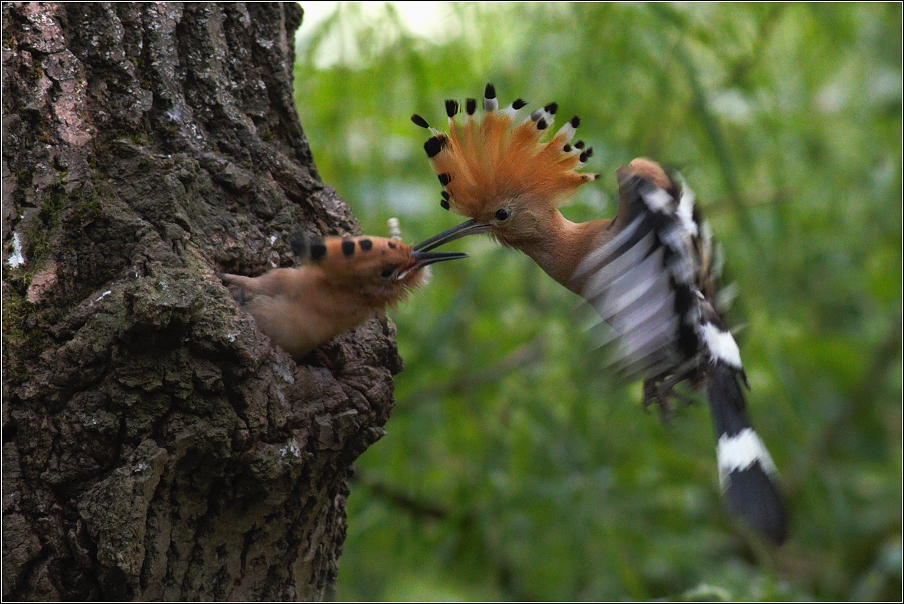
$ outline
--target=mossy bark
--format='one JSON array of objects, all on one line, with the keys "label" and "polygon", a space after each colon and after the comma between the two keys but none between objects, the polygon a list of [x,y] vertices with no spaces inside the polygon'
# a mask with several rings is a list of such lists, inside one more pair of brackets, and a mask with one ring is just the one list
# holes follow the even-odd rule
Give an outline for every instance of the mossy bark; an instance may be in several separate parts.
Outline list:
[{"label": "mossy bark", "polygon": [[322,347],[298,364],[256,329],[253,319],[232,303],[214,271],[258,274],[271,267],[293,265],[289,237],[298,228],[310,235],[359,232],[348,207],[319,178],[292,99],[294,33],[303,15],[296,4],[73,4],[3,3],[3,339],[3,598],[16,600],[81,599],[109,600],[322,599],[332,596],[345,530],[345,500],[352,461],[381,436],[393,402],[392,374],[400,370],[392,325],[375,319]]}]

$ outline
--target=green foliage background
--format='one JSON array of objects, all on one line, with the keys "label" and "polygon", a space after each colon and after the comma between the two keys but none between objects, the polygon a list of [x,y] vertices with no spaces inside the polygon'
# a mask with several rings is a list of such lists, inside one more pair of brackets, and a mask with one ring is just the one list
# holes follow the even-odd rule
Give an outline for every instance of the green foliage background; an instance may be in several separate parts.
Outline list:
[{"label": "green foliage background", "polygon": [[[295,74],[300,115],[323,178],[349,202],[368,233],[385,235],[387,217],[399,216],[406,241],[418,241],[459,221],[439,208],[439,187],[421,148],[426,135],[408,120],[415,111],[444,129],[443,98],[480,97],[485,82],[494,82],[503,105],[520,95],[534,107],[556,100],[563,118],[581,115],[579,135],[597,150],[588,168],[604,174],[563,210],[572,221],[614,214],[615,168],[642,154],[681,168],[724,246],[728,272],[741,291],[732,313],[752,387],[749,400],[754,420],[780,469],[791,510],[791,537],[781,549],[765,547],[730,521],[719,498],[712,431],[705,403],[681,409],[669,424],[641,411],[639,386],[623,387],[610,378],[574,310],[579,302],[520,254],[475,237],[450,247],[470,252],[472,259],[435,267],[433,283],[392,313],[406,369],[397,379],[397,404],[383,440],[362,455],[349,503],[349,533],[341,563],[338,597],[345,600],[498,599],[506,600],[715,599],[900,600],[902,512],[902,299],[901,4],[795,5],[541,4],[447,5],[443,33],[426,38],[406,29],[397,6],[366,12],[356,5],[341,6],[300,48]],[[328,48],[341,48],[339,62],[317,67]]]}]

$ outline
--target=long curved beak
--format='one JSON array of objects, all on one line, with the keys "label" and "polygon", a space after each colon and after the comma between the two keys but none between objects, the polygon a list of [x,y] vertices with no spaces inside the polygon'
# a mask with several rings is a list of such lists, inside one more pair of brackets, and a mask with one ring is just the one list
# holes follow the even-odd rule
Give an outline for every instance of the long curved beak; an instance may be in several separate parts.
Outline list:
[{"label": "long curved beak", "polygon": [[409,274],[424,267],[435,263],[458,259],[468,258],[468,254],[461,252],[432,252],[414,251],[412,255],[414,262],[398,274],[398,279],[402,279]]},{"label": "long curved beak", "polygon": [[418,267],[426,266],[434,263],[457,259],[468,258],[468,254],[461,252],[437,252],[415,251],[411,253],[415,261],[415,265]]},{"label": "long curved beak", "polygon": [[488,232],[491,229],[489,225],[478,223],[473,218],[466,221],[417,244],[412,248],[417,252],[424,252],[428,251],[452,241],[470,235]]}]

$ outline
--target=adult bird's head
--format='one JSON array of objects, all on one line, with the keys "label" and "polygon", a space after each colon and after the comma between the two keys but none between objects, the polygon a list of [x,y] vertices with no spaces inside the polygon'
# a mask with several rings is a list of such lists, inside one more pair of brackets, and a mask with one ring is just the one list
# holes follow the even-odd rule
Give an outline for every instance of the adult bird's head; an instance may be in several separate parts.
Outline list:
[{"label": "adult bird's head", "polygon": [[553,102],[535,111],[523,120],[517,120],[519,111],[527,104],[519,98],[504,109],[499,109],[494,86],[488,83],[485,90],[482,120],[475,117],[477,99],[466,99],[463,124],[455,120],[462,106],[455,100],[446,100],[449,132],[445,133],[431,127],[418,115],[411,117],[414,123],[429,130],[432,135],[423,146],[443,188],[441,206],[469,219],[465,222],[415,246],[415,250],[426,251],[467,235],[486,232],[504,245],[524,250],[544,239],[539,225],[549,224],[551,217],[558,215],[557,206],[565,201],[583,184],[597,179],[599,174],[584,174],[577,172],[592,154],[592,148],[586,148],[582,141],[570,143],[581,120],[576,115],[547,140],[542,140],[552,129],[558,106]]}]

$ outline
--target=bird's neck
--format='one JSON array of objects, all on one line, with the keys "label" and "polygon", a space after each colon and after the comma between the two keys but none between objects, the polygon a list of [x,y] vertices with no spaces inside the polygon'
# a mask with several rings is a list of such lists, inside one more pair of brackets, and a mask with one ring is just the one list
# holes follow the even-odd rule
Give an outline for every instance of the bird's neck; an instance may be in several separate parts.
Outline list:
[{"label": "bird's neck", "polygon": [[512,242],[511,245],[529,256],[549,275],[566,288],[580,295],[587,278],[574,278],[574,274],[581,260],[606,238],[607,227],[611,224],[611,220],[596,220],[588,222],[576,223],[567,220],[556,208],[547,219],[537,222],[537,237],[529,240]]}]

